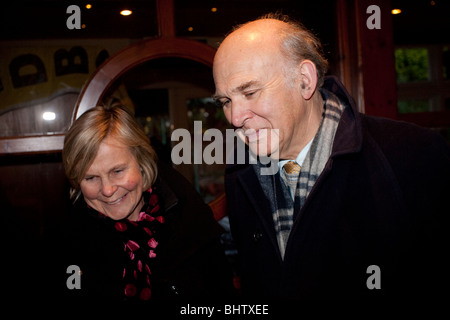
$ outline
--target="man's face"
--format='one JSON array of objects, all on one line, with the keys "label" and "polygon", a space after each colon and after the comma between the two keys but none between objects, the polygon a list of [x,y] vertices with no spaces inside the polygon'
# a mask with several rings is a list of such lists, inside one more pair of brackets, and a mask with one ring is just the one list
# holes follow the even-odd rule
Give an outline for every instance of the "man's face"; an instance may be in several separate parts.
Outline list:
[{"label": "man's face", "polygon": [[[264,33],[246,33],[241,37],[231,35],[221,46],[216,55],[214,63],[214,77],[216,88],[216,98],[223,106],[224,113],[227,119],[235,128],[242,129],[242,138],[254,153],[265,156],[277,154],[281,158],[291,158],[297,156],[299,149],[292,153],[293,141],[295,131],[304,109],[298,82],[295,78],[291,79],[286,78],[287,63],[285,58],[279,50],[279,44],[277,39],[266,37]],[[261,154],[261,150],[267,150],[266,154]]]}]

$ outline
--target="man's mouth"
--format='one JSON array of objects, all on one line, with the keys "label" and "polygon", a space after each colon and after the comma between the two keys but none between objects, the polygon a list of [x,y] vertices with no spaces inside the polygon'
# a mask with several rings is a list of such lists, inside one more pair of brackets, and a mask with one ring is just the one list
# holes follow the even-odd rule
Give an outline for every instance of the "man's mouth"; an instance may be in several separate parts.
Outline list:
[{"label": "man's mouth", "polygon": [[267,133],[267,130],[269,129],[247,129],[244,133],[244,135],[247,139],[249,144],[250,143],[257,142],[259,139],[264,137]]}]

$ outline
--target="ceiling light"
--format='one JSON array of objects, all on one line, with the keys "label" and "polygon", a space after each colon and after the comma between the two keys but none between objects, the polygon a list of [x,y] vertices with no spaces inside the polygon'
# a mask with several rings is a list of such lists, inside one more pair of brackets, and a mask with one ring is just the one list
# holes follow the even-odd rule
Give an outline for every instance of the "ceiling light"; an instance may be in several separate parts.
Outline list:
[{"label": "ceiling light", "polygon": [[124,16],[128,16],[132,14],[132,11],[128,9],[125,9],[121,11],[120,14]]},{"label": "ceiling light", "polygon": [[56,116],[57,115],[53,112],[44,112],[42,116],[43,119],[47,121],[50,121],[55,120]]},{"label": "ceiling light", "polygon": [[192,27],[188,27],[188,31],[191,32],[195,29]]},{"label": "ceiling light", "polygon": [[216,7],[212,7],[214,8],[211,8],[211,12],[217,12],[217,8]]},{"label": "ceiling light", "polygon": [[86,4],[85,8],[86,6],[86,9],[91,9],[92,7],[92,5],[90,4]]},{"label": "ceiling light", "polygon": [[390,12],[395,15],[397,14],[400,14],[402,12],[401,9],[394,9]]}]

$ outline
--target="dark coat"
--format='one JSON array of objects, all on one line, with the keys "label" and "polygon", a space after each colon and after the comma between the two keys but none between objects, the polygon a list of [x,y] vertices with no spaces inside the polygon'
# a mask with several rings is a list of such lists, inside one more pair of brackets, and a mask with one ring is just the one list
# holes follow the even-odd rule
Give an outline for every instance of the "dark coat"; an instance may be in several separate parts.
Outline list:
[{"label": "dark coat", "polygon": [[[158,252],[151,269],[152,299],[183,299],[207,301],[228,297],[233,293],[232,275],[220,241],[220,236],[223,230],[214,219],[211,211],[188,181],[171,167],[160,164],[157,181],[155,185],[165,221],[159,229]],[[47,252],[46,269],[52,272],[46,272],[45,286],[50,296],[101,300],[102,299],[123,300],[123,287],[122,278],[125,255],[123,253],[124,246],[116,231],[106,227],[100,219],[87,210],[85,200],[79,200],[74,206],[69,219],[51,235],[46,237],[45,250]],[[67,289],[66,281],[71,274],[66,274],[67,266],[76,265],[81,269],[81,289]]]},{"label": "dark coat", "polygon": [[[444,283],[448,281],[448,216],[450,212],[447,199],[450,195],[450,150],[448,144],[434,132],[409,124],[365,115],[358,113],[353,100],[338,79],[329,77],[323,86],[350,105],[343,113],[335,137],[331,155],[322,173],[295,219],[288,241],[284,261],[280,255],[269,205],[251,165],[227,165],[225,183],[228,213],[233,236],[237,244],[240,258],[242,292],[245,297],[286,298],[290,299],[305,298],[345,298],[425,296],[430,297],[447,288]],[[376,279],[380,280],[381,289],[369,289]],[[380,272],[374,273],[372,265],[378,266]]]}]

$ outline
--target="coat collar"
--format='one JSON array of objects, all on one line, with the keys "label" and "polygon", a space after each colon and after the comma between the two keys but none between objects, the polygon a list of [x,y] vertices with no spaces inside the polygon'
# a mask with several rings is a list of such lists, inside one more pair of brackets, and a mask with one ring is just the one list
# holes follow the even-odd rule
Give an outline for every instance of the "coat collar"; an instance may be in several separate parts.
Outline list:
[{"label": "coat collar", "polygon": [[361,150],[362,144],[362,133],[361,116],[357,109],[355,102],[341,82],[334,76],[326,76],[324,83],[323,88],[335,94],[347,107],[342,115],[336,132],[331,155],[330,157],[333,158],[340,155],[358,152]]},{"label": "coat collar", "polygon": [[155,185],[157,188],[157,192],[160,197],[159,197],[162,202],[161,205],[162,205],[164,210],[163,212],[167,212],[176,205],[178,204],[178,199],[176,195],[172,190],[168,184],[161,178],[159,174],[158,175]]}]

